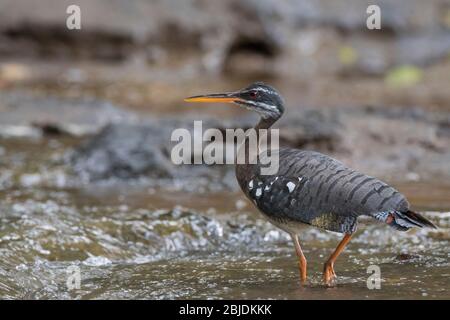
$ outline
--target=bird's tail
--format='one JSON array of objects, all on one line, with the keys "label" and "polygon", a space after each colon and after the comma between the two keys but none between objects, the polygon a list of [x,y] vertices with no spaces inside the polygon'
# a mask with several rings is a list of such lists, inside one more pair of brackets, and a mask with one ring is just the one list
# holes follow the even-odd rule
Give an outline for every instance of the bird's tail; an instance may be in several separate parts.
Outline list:
[{"label": "bird's tail", "polygon": [[404,212],[397,211],[385,212],[379,213],[375,215],[375,218],[384,222],[396,229],[402,231],[406,231],[414,227],[424,228],[424,227],[436,229],[438,228],[430,221],[418,213],[409,210]]}]

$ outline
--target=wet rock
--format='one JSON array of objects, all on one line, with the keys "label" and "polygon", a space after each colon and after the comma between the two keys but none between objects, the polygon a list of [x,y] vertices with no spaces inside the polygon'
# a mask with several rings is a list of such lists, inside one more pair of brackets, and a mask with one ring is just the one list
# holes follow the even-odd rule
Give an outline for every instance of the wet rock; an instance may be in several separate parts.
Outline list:
[{"label": "wet rock", "polygon": [[150,174],[156,177],[171,176],[172,169],[168,160],[163,151],[162,140],[159,134],[159,128],[152,125],[145,126],[141,125],[122,125],[109,125],[85,144],[78,149],[74,157],[75,169],[78,173],[84,176],[88,175],[89,179],[104,179],[112,177],[125,178],[129,178],[136,177],[143,174]]}]

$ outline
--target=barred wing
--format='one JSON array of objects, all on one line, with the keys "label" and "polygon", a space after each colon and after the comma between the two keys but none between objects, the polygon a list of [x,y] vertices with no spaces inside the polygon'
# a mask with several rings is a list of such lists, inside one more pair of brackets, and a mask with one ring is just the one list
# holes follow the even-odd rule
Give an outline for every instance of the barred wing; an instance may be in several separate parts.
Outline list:
[{"label": "barred wing", "polygon": [[406,212],[410,206],[405,197],[396,190],[380,180],[363,174],[349,168],[337,160],[316,152],[291,149],[281,149],[279,153],[280,169],[277,175],[269,176],[263,176],[255,171],[248,183],[246,192],[260,210],[281,223],[292,221],[302,222],[332,231],[353,233],[356,228],[356,220],[359,215],[368,215],[379,219],[380,213],[393,211]]}]

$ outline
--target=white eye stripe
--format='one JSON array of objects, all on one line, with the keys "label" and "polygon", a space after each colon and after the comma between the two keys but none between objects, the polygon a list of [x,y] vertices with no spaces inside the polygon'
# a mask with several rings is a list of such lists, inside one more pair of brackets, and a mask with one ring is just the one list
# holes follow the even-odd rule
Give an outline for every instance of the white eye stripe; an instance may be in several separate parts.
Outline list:
[{"label": "white eye stripe", "polygon": [[261,91],[267,93],[273,93],[273,91],[265,88],[259,87],[252,90]]},{"label": "white eye stripe", "polygon": [[256,87],[258,88],[254,88],[242,91],[244,93],[251,93],[253,91],[259,91],[264,92],[270,94],[274,94],[276,93],[272,90],[260,87]]},{"label": "white eye stripe", "polygon": [[276,106],[271,105],[261,102],[250,101],[246,101],[245,103],[250,104],[256,106],[260,106],[265,108],[269,110],[278,110]]},{"label": "white eye stripe", "polygon": [[280,114],[280,110],[275,106],[270,105],[260,102],[251,101],[247,101],[244,103],[240,103],[243,105],[247,107],[247,108],[251,108],[249,105],[255,106],[256,107],[255,111],[259,113],[263,118],[267,118],[269,116],[279,116]]}]

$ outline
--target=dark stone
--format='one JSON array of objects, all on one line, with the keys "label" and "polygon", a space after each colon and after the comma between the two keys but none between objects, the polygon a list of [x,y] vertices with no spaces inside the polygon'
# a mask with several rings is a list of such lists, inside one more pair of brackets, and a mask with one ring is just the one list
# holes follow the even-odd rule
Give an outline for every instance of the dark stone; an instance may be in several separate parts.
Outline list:
[{"label": "dark stone", "polygon": [[417,255],[415,255],[404,253],[396,256],[395,259],[398,261],[406,261],[415,260],[421,257]]},{"label": "dark stone", "polygon": [[158,128],[151,125],[137,125],[119,124],[106,126],[101,132],[90,139],[79,148],[74,154],[72,158],[74,168],[80,175],[85,176],[92,180],[105,179],[113,177],[122,178],[132,178],[137,177],[143,174],[147,174],[153,177],[171,177],[173,169],[170,163],[170,159],[165,156],[161,138],[158,132]]}]

